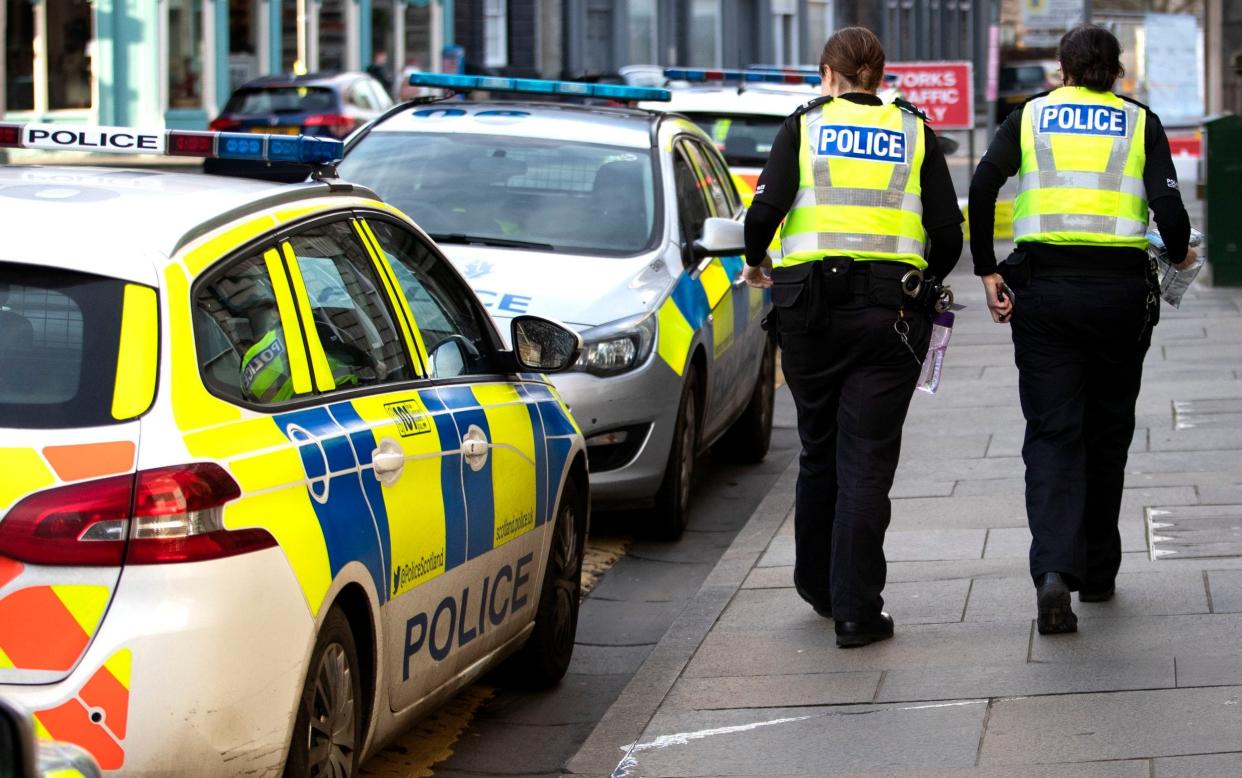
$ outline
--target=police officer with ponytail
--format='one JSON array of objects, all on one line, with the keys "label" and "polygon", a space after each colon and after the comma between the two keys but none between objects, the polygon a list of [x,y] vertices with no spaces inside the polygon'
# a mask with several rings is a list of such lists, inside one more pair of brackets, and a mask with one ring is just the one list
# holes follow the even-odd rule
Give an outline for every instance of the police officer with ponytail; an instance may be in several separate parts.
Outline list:
[{"label": "police officer with ponytail", "polygon": [[[927,292],[955,266],[962,248],[961,217],[944,155],[925,118],[910,104],[885,105],[875,94],[884,74],[885,54],[877,37],[866,28],[842,28],[827,41],[821,57],[822,97],[808,102],[785,121],[776,138],[745,223],[747,265],[743,277],[753,286],[771,288],[774,311],[767,324],[781,345],[784,374],[796,404],[802,449],[795,504],[796,552],[794,582],[797,592],[822,616],[834,618],[838,647],[857,647],[893,636],[893,620],[882,611],[886,566],[882,543],[892,513],[888,495],[899,459],[902,428],[931,332]],[[779,226],[782,264],[774,270],[766,250]]]},{"label": "police officer with ponytail", "polygon": [[[1171,257],[1184,257],[1183,269],[1195,261],[1188,244],[1190,225],[1180,195],[1167,138],[1157,116],[1137,101],[1110,92],[1122,72],[1118,39],[1102,27],[1080,26],[1062,36],[1059,53],[1064,86],[1035,97],[1005,120],[977,169],[970,186],[971,247],[976,274],[982,278],[993,320],[1011,324],[1021,404],[1025,418],[1026,507],[1031,531],[1030,570],[1036,589],[1038,630],[1042,634],[1073,632],[1078,628],[1069,593],[1077,589],[1082,603],[1110,600],[1123,554],[1118,525],[1128,448],[1133,434],[1143,361],[1159,311],[1158,289],[1146,252],[1149,208]],[[1014,212],[1015,251],[998,269],[993,246],[995,202],[1005,179],[1019,175]]]}]

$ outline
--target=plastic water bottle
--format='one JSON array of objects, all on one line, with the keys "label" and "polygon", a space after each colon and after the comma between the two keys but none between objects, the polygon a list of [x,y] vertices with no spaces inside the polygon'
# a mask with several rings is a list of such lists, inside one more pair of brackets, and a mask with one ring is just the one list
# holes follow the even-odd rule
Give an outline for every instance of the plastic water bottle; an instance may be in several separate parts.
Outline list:
[{"label": "plastic water bottle", "polygon": [[950,310],[936,315],[933,321],[930,335],[928,352],[923,362],[922,371],[916,386],[918,390],[930,394],[935,394],[939,385],[946,351],[950,341],[955,316]]}]

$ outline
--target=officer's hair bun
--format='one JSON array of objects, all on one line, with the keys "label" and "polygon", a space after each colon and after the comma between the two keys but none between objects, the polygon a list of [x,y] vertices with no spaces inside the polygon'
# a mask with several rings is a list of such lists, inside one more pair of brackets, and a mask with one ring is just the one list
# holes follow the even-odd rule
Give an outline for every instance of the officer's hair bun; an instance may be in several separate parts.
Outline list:
[{"label": "officer's hair bun", "polygon": [[1109,91],[1125,72],[1120,60],[1121,47],[1118,40],[1108,29],[1095,25],[1080,25],[1067,32],[1060,40],[1058,56],[1066,83],[1084,87],[1098,91]]},{"label": "officer's hair bun", "polygon": [[854,87],[864,91],[873,92],[877,89],[883,77],[885,62],[885,55],[880,39],[870,30],[863,27],[848,27],[835,32],[825,44],[820,61],[821,75],[826,66]]}]

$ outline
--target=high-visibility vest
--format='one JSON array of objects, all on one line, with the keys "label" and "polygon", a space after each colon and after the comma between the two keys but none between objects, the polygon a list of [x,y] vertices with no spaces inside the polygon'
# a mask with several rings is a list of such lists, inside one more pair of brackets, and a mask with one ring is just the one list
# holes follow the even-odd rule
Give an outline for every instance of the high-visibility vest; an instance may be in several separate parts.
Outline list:
[{"label": "high-visibility vest", "polygon": [[1146,110],[1113,94],[1079,87],[1062,87],[1024,105],[1021,123],[1021,157],[1019,191],[1014,208],[1014,241],[1147,248],[1148,210],[1144,183]]},{"label": "high-visibility vest", "polygon": [[242,359],[241,380],[241,387],[248,396],[256,401],[264,404],[286,400],[293,396],[293,388],[285,350],[285,343],[279,332],[273,329],[248,349]]},{"label": "high-visibility vest", "polygon": [[917,115],[893,105],[872,106],[839,99],[808,109],[801,116],[800,176],[798,194],[781,230],[782,264],[787,266],[830,256],[848,256],[858,260],[894,260],[925,268],[920,172],[925,153],[923,123]]}]

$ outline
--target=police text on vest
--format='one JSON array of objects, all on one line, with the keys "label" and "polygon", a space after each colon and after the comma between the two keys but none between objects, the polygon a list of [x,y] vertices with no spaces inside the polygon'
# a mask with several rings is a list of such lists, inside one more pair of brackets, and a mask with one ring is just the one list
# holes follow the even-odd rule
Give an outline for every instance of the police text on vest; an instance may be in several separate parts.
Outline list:
[{"label": "police text on vest", "polygon": [[1127,113],[1123,110],[1107,106],[1071,104],[1044,105],[1039,110],[1038,128],[1040,133],[1067,134],[1084,134],[1123,137],[1127,136]]},{"label": "police text on vest", "polygon": [[838,156],[894,163],[906,163],[906,139],[904,133],[875,127],[829,125],[821,127],[816,150],[817,155]]}]

